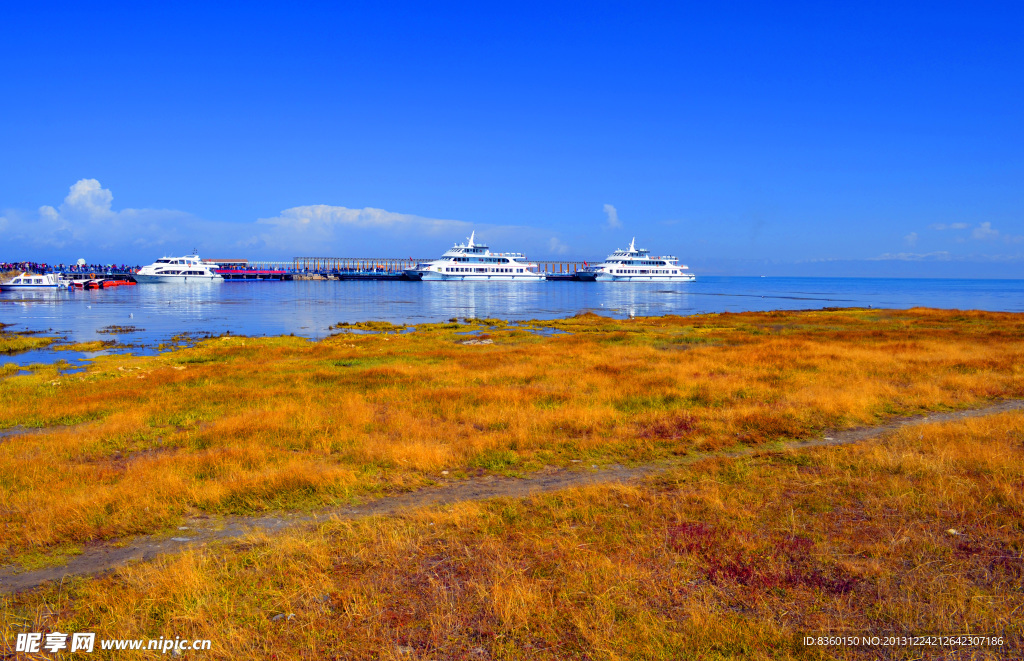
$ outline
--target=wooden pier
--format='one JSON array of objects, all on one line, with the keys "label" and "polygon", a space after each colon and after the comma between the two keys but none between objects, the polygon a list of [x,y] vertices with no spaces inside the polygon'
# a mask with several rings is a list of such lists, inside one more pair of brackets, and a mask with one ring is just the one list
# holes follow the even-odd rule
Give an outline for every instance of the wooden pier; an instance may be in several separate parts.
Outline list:
[{"label": "wooden pier", "polygon": [[[357,273],[400,273],[409,268],[413,268],[418,263],[433,261],[437,258],[412,259],[357,257],[295,257],[292,266],[295,272],[322,273],[348,272]],[[567,260],[548,261],[540,260],[526,260],[536,264],[538,272],[546,275],[551,274],[572,275],[583,269],[586,262]]]},{"label": "wooden pier", "polygon": [[[352,280],[393,280],[406,279],[404,272],[420,263],[433,261],[437,258],[345,257],[295,257],[290,262],[233,260],[225,260],[217,270],[226,280],[238,280],[243,281],[321,279]],[[573,280],[576,272],[583,269],[587,262],[568,260],[528,260],[537,265],[537,272],[545,275],[554,280]],[[216,264],[216,260],[203,260]]]}]

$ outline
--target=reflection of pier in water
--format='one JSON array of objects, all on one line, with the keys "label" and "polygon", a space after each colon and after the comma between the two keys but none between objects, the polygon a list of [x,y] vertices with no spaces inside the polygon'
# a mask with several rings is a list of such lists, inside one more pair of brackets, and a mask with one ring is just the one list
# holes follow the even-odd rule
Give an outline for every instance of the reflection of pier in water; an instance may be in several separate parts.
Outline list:
[{"label": "reflection of pier in water", "polygon": [[[228,280],[286,280],[309,279],[366,280],[398,280],[407,279],[403,270],[415,267],[417,263],[432,261],[428,259],[369,257],[297,257],[289,262],[233,260],[217,271]],[[582,261],[566,260],[533,260],[537,265],[537,270],[552,279],[574,279],[576,272],[583,269],[586,263]]]}]

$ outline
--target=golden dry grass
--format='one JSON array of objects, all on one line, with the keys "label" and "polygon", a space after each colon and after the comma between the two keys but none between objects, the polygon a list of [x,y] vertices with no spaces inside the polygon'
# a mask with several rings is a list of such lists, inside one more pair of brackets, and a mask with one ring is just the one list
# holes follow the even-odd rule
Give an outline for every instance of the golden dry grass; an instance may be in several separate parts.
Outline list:
[{"label": "golden dry grass", "polygon": [[1024,315],[935,311],[848,310],[612,320],[591,315],[540,324],[566,333],[544,338],[521,329],[489,330],[491,345],[465,345],[464,324],[425,325],[410,333],[342,334],[316,343],[298,338],[217,338],[155,357],[103,356],[84,374],[60,376],[52,366],[0,381],[0,426],[40,427],[39,432],[3,439],[0,457],[0,558],[48,548],[165,529],[189,515],[255,512],[283,508],[312,508],[429,483],[443,468],[456,477],[474,471],[522,472],[581,459],[591,462],[643,461],[742,444],[755,445],[810,436],[826,429],[876,422],[891,415],[974,405],[992,398],[1024,396]]},{"label": "golden dry grass", "polygon": [[0,355],[7,354],[14,354],[36,349],[43,348],[54,342],[53,338],[3,331],[4,325],[0,323]]},{"label": "golden dry grass", "polygon": [[804,647],[804,635],[908,635],[970,633],[1003,636],[1002,648],[971,648],[958,658],[1021,658],[1024,603],[1024,486],[1020,468],[1024,455],[1024,413],[1016,412],[949,423],[909,427],[866,444],[697,461],[636,486],[593,486],[519,500],[499,499],[392,517],[328,523],[312,531],[253,537],[225,548],[207,549],[131,567],[101,579],[82,579],[16,596],[0,597],[0,637],[10,641],[19,630],[95,631],[101,637],[212,639],[211,659],[679,659],[953,658],[950,650],[904,647]]}]

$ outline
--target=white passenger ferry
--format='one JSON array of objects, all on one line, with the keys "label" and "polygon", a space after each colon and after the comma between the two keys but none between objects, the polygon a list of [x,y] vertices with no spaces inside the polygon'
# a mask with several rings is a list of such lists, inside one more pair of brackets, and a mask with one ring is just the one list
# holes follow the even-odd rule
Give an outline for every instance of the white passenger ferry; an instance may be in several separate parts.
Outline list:
[{"label": "white passenger ferry", "polygon": [[138,283],[200,282],[223,282],[223,277],[214,270],[219,266],[215,264],[203,263],[197,254],[193,254],[182,257],[165,257],[158,259],[155,263],[142,267],[134,276]]},{"label": "white passenger ferry", "polygon": [[52,273],[44,274],[31,274],[23,272],[18,276],[12,278],[6,282],[0,284],[0,289],[5,291],[50,289],[67,288],[67,282],[62,279],[59,274]]},{"label": "white passenger ferry", "polygon": [[575,274],[578,280],[616,281],[695,281],[697,276],[688,270],[688,266],[679,264],[675,256],[651,256],[648,250],[635,248],[635,237],[631,242],[627,250],[617,250],[606,258],[604,263],[586,266]]},{"label": "white passenger ferry", "polygon": [[526,261],[526,257],[520,253],[491,253],[487,245],[475,243],[475,231],[465,244],[457,244],[444,253],[441,258],[430,262],[419,263],[414,268],[403,270],[410,279],[419,280],[496,280],[539,281],[546,279],[544,275],[536,271],[537,265]]}]

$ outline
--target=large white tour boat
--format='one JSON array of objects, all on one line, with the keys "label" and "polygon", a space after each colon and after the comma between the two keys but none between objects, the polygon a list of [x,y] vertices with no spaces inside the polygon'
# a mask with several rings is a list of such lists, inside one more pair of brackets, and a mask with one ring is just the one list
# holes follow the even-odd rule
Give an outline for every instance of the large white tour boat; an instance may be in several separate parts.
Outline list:
[{"label": "large white tour boat", "polygon": [[67,288],[67,282],[62,279],[59,274],[54,273],[40,274],[31,274],[23,272],[18,276],[12,278],[6,282],[0,284],[0,290],[29,290],[50,289]]},{"label": "large white tour boat", "polygon": [[214,270],[218,265],[205,263],[195,254],[182,257],[165,257],[158,259],[155,263],[142,267],[134,276],[138,283],[200,282],[223,282],[223,277]]},{"label": "large white tour boat", "polygon": [[441,258],[430,262],[419,263],[413,268],[403,270],[410,279],[419,280],[492,280],[541,281],[545,279],[544,274],[538,273],[536,264],[527,262],[525,256],[520,253],[491,253],[487,245],[474,242],[476,232],[472,232],[467,244],[457,244],[444,253]]},{"label": "large white tour boat", "polygon": [[602,264],[588,265],[576,273],[577,279],[595,281],[695,281],[697,276],[688,270],[688,266],[679,264],[675,256],[651,256],[648,250],[635,248],[635,237],[631,242],[627,250],[617,250],[606,258]]}]

